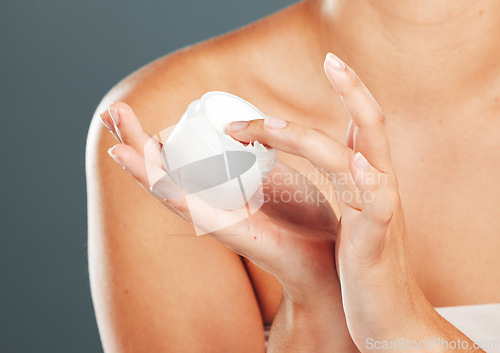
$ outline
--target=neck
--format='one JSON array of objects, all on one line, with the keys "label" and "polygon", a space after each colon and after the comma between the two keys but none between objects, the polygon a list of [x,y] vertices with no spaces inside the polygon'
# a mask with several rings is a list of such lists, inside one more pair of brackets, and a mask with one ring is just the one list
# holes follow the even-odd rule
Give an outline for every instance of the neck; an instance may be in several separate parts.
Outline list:
[{"label": "neck", "polygon": [[[493,0],[310,0],[309,4],[314,18],[316,36],[321,51],[332,51],[347,62],[361,77],[372,91],[377,89],[383,96],[384,91],[391,91],[393,99],[405,99],[404,95],[426,99],[437,96],[442,102],[443,95],[455,99],[462,95],[466,95],[481,85],[487,85],[491,82],[493,69],[498,73],[500,58],[500,1]],[[396,87],[400,97],[393,94]]]}]

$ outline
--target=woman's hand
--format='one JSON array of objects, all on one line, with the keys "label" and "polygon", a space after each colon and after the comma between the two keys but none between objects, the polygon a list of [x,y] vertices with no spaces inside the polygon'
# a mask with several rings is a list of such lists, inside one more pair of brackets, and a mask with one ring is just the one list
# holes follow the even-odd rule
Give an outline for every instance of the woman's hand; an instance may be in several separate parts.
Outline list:
[{"label": "woman's hand", "polygon": [[384,124],[384,116],[379,106],[355,73],[336,57],[329,53],[324,67],[332,84],[341,96],[352,120],[348,132],[346,147],[319,131],[292,123],[276,122],[276,118],[250,122],[246,128],[231,132],[234,138],[246,142],[256,140],[286,152],[307,158],[335,182],[339,180],[340,174],[349,175],[348,182],[336,183],[341,214],[336,245],[337,270],[340,277],[343,304],[350,333],[359,350],[366,352],[381,347],[383,342],[396,341],[399,345],[392,347],[394,351],[410,350],[433,351],[427,346],[414,346],[420,343],[436,339],[468,341],[469,347],[473,346],[472,342],[438,315],[423,294],[413,274],[408,251],[406,228],[396,178],[391,160],[389,143]]},{"label": "woman's hand", "polygon": [[[121,143],[108,151],[111,157],[167,208],[193,223],[192,213],[196,213],[196,227],[224,244],[237,253],[244,256],[276,277],[283,286],[284,298],[272,332],[271,350],[287,349],[286,341],[293,341],[294,348],[301,345],[295,334],[285,338],[280,332],[300,331],[308,332],[307,339],[313,341],[315,345],[325,347],[319,333],[332,342],[329,348],[337,348],[347,352],[356,350],[348,332],[343,311],[334,257],[334,240],[337,230],[337,219],[328,202],[312,183],[290,167],[280,162],[267,178],[272,183],[264,183],[264,199],[268,199],[256,213],[242,221],[234,223],[235,219],[246,218],[247,208],[233,211],[227,211],[214,208],[200,200],[191,198],[188,205],[182,191],[166,174],[161,161],[161,143],[143,130],[129,105],[118,101],[101,115],[104,124]],[[300,181],[290,185],[289,180]],[[249,200],[250,208],[254,200]]]}]

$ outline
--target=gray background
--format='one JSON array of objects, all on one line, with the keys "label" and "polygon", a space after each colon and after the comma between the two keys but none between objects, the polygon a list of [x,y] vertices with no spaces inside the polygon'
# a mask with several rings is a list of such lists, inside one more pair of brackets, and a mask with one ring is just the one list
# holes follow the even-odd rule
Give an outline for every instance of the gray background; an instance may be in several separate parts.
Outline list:
[{"label": "gray background", "polygon": [[232,0],[124,1],[2,0],[0,6],[0,114],[1,118],[0,139],[0,274],[0,352],[102,352],[89,291],[86,251],[86,204],[84,162],[85,139],[91,116],[100,99],[115,82],[144,64],[171,51],[238,27],[295,2],[291,0]]}]

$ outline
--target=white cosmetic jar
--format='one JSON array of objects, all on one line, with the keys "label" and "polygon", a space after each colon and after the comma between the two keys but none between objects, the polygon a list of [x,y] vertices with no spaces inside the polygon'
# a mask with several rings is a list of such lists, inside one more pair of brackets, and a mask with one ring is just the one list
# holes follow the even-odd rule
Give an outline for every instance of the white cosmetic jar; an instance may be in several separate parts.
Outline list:
[{"label": "white cosmetic jar", "polygon": [[257,141],[247,145],[237,141],[227,134],[228,123],[235,121],[247,121],[265,118],[264,114],[251,104],[235,95],[223,92],[213,91],[205,94],[198,100],[191,103],[163,145],[162,152],[163,163],[168,174],[176,184],[182,188],[185,194],[197,197],[213,207],[226,210],[234,210],[244,207],[257,192],[262,192],[262,181],[276,164],[278,151],[264,146]]}]

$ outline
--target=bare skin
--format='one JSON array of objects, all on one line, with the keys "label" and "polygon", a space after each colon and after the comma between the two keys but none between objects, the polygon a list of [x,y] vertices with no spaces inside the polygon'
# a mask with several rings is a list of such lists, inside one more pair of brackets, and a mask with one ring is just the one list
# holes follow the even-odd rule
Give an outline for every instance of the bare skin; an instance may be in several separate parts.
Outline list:
[{"label": "bare skin", "polygon": [[[414,1],[387,1],[387,8],[376,7],[369,1],[339,1],[337,6],[319,8],[317,2],[301,3],[234,33],[171,55],[145,67],[120,83],[104,99],[96,111],[101,114],[108,104],[120,100],[131,105],[146,131],[156,132],[175,123],[190,102],[210,90],[228,91],[247,99],[268,114],[322,129],[338,140],[343,141],[349,118],[321,70],[325,52],[334,51],[354,68],[385,111],[393,161],[405,210],[410,252],[417,280],[429,302],[435,306],[459,305],[500,302],[499,219],[495,216],[500,208],[500,192],[495,183],[500,175],[497,137],[500,133],[499,50],[494,44],[500,37],[498,3],[484,0],[473,3],[462,1],[433,1],[414,10]],[[168,235],[193,233],[190,224],[168,212],[145,192],[110,159],[105,151],[115,143],[97,116],[91,127],[88,148],[89,212],[89,258],[92,289],[100,331],[106,351],[171,351],[170,346],[182,351],[212,351],[252,352],[263,351],[262,322],[272,322],[282,296],[281,287],[274,278],[250,263],[243,264],[240,257],[212,239]],[[284,154],[281,158],[306,175],[315,174],[314,168],[306,161]],[[329,186],[317,185],[327,191]]]}]

